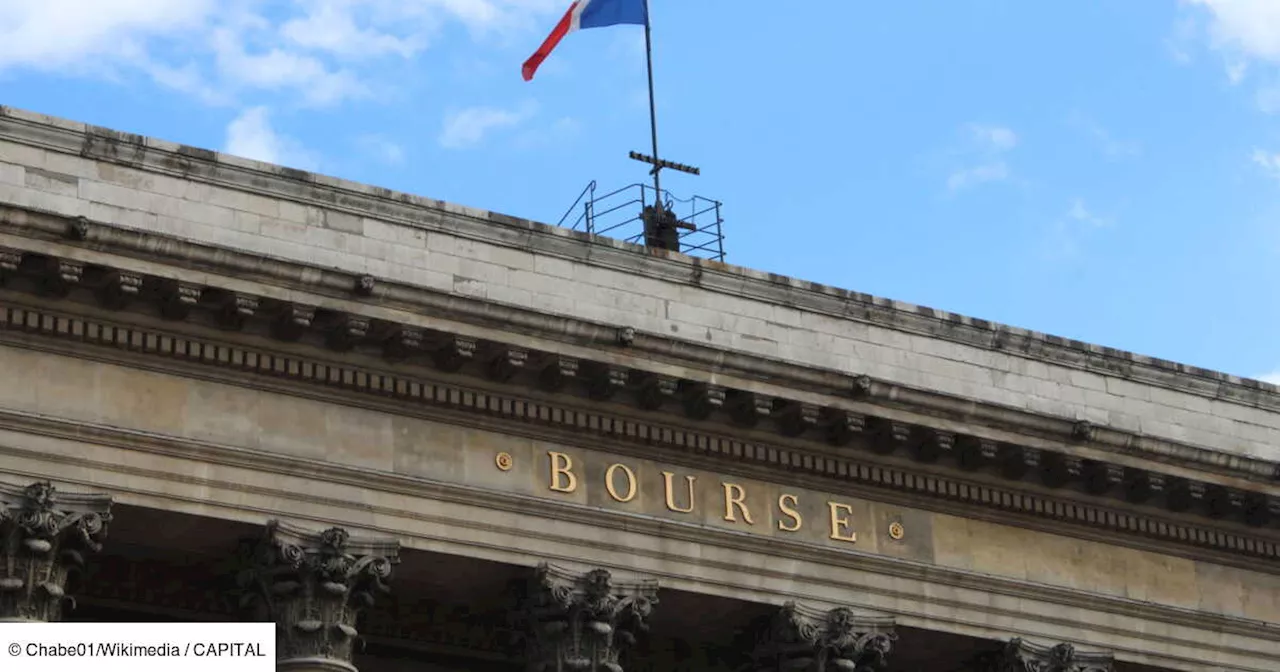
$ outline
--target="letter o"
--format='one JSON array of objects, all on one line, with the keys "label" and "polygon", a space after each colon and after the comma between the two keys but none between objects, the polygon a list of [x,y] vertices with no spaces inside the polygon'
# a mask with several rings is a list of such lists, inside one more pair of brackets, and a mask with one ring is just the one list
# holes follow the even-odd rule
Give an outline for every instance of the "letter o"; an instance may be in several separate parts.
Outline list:
[{"label": "letter o", "polygon": [[[609,466],[605,473],[605,484],[609,495],[615,500],[622,503],[631,502],[638,494],[637,482],[635,474],[630,468],[623,464],[616,463]],[[628,482],[625,496],[619,495],[614,484],[614,478],[617,471],[620,470],[625,474]]]}]

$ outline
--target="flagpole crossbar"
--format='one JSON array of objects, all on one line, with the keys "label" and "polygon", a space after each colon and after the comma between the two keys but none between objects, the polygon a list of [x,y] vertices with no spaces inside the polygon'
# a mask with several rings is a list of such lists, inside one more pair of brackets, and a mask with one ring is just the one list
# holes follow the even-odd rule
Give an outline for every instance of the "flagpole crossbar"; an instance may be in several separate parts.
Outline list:
[{"label": "flagpole crossbar", "polygon": [[658,159],[638,152],[633,151],[628,154],[631,159],[650,164],[654,166],[649,173],[651,174],[663,168],[667,168],[681,172],[697,175],[701,175],[700,168],[662,159]]}]

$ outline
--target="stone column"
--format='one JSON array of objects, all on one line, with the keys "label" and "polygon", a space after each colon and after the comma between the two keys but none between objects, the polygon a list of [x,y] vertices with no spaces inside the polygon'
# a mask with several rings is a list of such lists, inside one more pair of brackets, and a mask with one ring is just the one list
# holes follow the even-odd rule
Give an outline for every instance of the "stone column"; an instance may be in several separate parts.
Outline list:
[{"label": "stone column", "polygon": [[526,639],[528,672],[623,672],[622,661],[640,633],[647,630],[646,620],[657,603],[657,585],[655,581],[615,584],[610,573],[602,569],[576,574],[544,564],[537,568],[529,582],[522,586],[517,614],[519,625]]},{"label": "stone column", "polygon": [[389,592],[386,582],[398,560],[398,541],[353,540],[344,529],[335,527],[316,534],[294,529],[273,521],[267,524],[263,538],[246,541],[241,548],[241,567],[235,579],[241,591],[241,605],[257,607],[256,619],[275,621],[277,628],[277,669],[298,672],[355,672],[352,657],[357,617],[363,609],[373,605],[376,595]]},{"label": "stone column", "polygon": [[1014,638],[995,651],[981,655],[964,668],[962,672],[1113,672],[1113,659],[1111,654],[1094,652],[1085,653],[1077,651],[1073,645],[1064,643],[1049,647],[1033,645],[1019,638]]},{"label": "stone column", "polygon": [[843,607],[824,612],[803,608],[789,601],[768,622],[762,625],[752,654],[753,668],[756,672],[870,672],[884,669],[896,638],[891,618],[862,617]]},{"label": "stone column", "polygon": [[0,484],[0,622],[26,621],[47,622],[61,620],[63,602],[73,599],[66,595],[68,575],[82,568],[87,553],[99,551],[110,520],[111,497],[104,495],[82,495],[59,493],[47,482],[38,482],[23,488]]}]

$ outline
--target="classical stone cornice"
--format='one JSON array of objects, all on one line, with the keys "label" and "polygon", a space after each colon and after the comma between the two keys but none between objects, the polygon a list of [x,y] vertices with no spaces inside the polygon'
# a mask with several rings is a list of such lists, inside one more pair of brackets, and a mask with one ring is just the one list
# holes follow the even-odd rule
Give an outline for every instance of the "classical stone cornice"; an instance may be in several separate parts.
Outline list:
[{"label": "classical stone cornice", "polygon": [[[223,327],[242,328],[241,321],[257,312],[264,299],[288,302],[299,290],[313,295],[316,303],[328,298],[352,302],[344,311],[354,319],[342,333],[331,336],[330,345],[339,348],[377,340],[391,355],[421,353],[422,325],[404,323],[408,315],[428,315],[432,330],[464,337],[455,355],[440,355],[458,366],[473,353],[478,327],[535,337],[549,344],[543,354],[557,358],[562,375],[548,375],[543,381],[552,388],[577,371],[583,351],[613,372],[634,371],[649,378],[642,403],[662,405],[662,399],[697,388],[708,389],[707,403],[691,404],[706,413],[734,400],[754,411],[738,415],[741,424],[753,426],[761,419],[773,419],[784,432],[797,433],[819,425],[812,411],[829,404],[841,413],[926,414],[944,431],[956,432],[956,425],[980,426],[983,440],[999,442],[1010,434],[1031,447],[1081,452],[1091,450],[1172,464],[1196,470],[1265,482],[1280,480],[1280,463],[1210,450],[1070,419],[1028,412],[878,380],[812,368],[641,333],[620,325],[606,325],[449,295],[428,289],[206,245],[166,236],[0,205],[0,234],[11,258],[21,261],[26,250],[64,265],[34,269],[50,276],[42,291],[56,293],[81,283],[82,267],[100,265],[90,250],[120,255],[106,270],[118,272],[105,288],[101,275],[88,278],[104,305],[124,305],[137,293],[145,276],[161,285],[161,308],[170,316],[185,317],[195,305],[217,300]],[[196,293],[198,283],[183,283],[181,269],[193,268],[260,283],[254,293],[228,290],[224,281],[211,296]],[[316,305],[296,304],[297,312],[276,329],[282,338],[311,321]],[[371,318],[397,332],[398,341],[387,346],[387,330],[367,332]],[[400,321],[370,317],[373,308],[401,310]],[[742,381],[733,400],[725,379]],[[529,361],[517,352],[508,373]],[[596,396],[611,396],[607,383]],[[129,262],[128,257],[147,261],[141,265]]]},{"label": "classical stone cornice", "polygon": [[[122,260],[49,255],[49,251],[75,252],[65,244],[30,241],[39,251],[5,248],[0,269],[9,285],[51,298],[78,296],[117,311],[141,307],[174,322],[192,321],[225,331],[262,333],[282,342],[341,352],[378,352],[391,363],[427,359],[444,372],[468,374],[486,385],[505,388],[525,380],[547,393],[583,392],[593,403],[629,397],[645,412],[682,415],[696,425],[680,427],[650,420],[628,421],[604,413],[599,420],[585,421],[595,413],[555,411],[555,403],[529,416],[530,405],[519,395],[443,391],[414,376],[331,362],[318,364],[302,354],[288,355],[128,325],[127,320],[43,316],[42,309],[9,309],[0,328],[149,353],[167,358],[253,374],[294,379],[379,397],[413,398],[432,388],[431,402],[516,420],[615,433],[623,438],[772,465],[810,474],[1045,517],[1106,525],[1123,533],[1182,539],[1198,546],[1228,549],[1254,556],[1275,557],[1276,541],[1239,536],[1219,525],[1199,529],[1153,522],[1128,512],[1091,513],[1078,499],[1120,498],[1132,504],[1160,503],[1173,512],[1196,511],[1218,522],[1233,518],[1261,527],[1280,519],[1280,501],[1262,489],[1115,459],[1098,450],[1084,457],[1065,442],[1049,443],[1018,435],[993,438],[980,425],[961,432],[933,414],[902,415],[901,404],[874,396],[875,381],[864,381],[859,402],[796,392],[795,399],[666,375],[616,357],[617,345],[596,348],[602,359],[592,360],[527,347],[507,330],[485,339],[450,331],[448,322],[429,329],[357,313],[364,304],[355,298],[337,304],[296,291],[265,296],[223,286],[232,282],[203,274],[197,282],[122,267]],[[185,242],[74,221],[9,212],[8,225],[28,232],[61,225],[64,234],[97,249],[169,250],[199,247]],[[1066,501],[975,483],[964,472],[984,471],[1064,492]],[[917,475],[890,466],[848,461],[848,445],[884,455],[898,453],[931,470]],[[806,441],[813,449],[787,449],[759,439],[758,427],[770,427],[787,442]],[[1099,429],[1076,422],[1069,427],[1071,441],[1088,445]],[[747,441],[701,429],[710,418],[728,424]],[[244,258],[230,251],[204,249],[215,258]],[[370,284],[355,282],[348,293],[365,294]],[[258,257],[259,271],[274,263]],[[168,268],[152,264],[148,269],[160,273]],[[15,239],[0,232],[0,243]]]},{"label": "classical stone cornice", "polygon": [[[1199,396],[1280,411],[1280,388],[1270,384],[1118,350],[773,274],[641,246],[391,190],[226,155],[203,149],[0,106],[0,139],[186,179],[225,186],[275,199],[294,201],[431,230],[631,272],[643,272],[646,276],[868,323],[1177,390]],[[636,334],[639,346],[650,336]]]},{"label": "classical stone cornice", "polygon": [[[773,442],[741,438],[677,414],[640,418],[618,412],[618,405],[586,402],[564,393],[531,398],[508,380],[499,390],[422,377],[420,366],[405,372],[390,368],[320,357],[324,343],[291,345],[292,353],[90,316],[63,313],[6,302],[0,303],[0,340],[32,347],[51,348],[144,366],[261,387],[285,383],[279,390],[296,394],[302,388],[324,393],[343,403],[383,404],[394,413],[438,413],[450,423],[476,423],[510,433],[546,432],[571,445],[605,435],[624,453],[630,446],[715,461],[709,468],[725,471],[739,465],[765,480],[815,479],[816,488],[830,490],[867,489],[880,499],[906,498],[910,506],[950,511],[963,507],[1025,524],[1071,523],[1078,527],[1118,533],[1114,541],[1131,545],[1141,539],[1247,557],[1280,558],[1280,541],[1271,533],[1219,519],[1197,525],[1181,514],[1171,517],[1149,507],[1115,506],[1087,488],[1037,492],[1015,482],[1040,464],[1044,479],[1068,475],[1068,456],[1009,444],[996,444],[991,455],[982,454],[984,443],[874,416],[859,416],[863,436],[849,436],[846,448],[818,451],[801,441]],[[1213,515],[1214,497],[1233,495],[1185,480],[1170,482],[1158,474],[1121,466],[1117,479],[1123,499],[1144,493],[1177,513],[1200,497],[1202,512]],[[898,442],[921,463],[948,440],[959,464],[950,473],[922,472],[910,464],[881,464],[875,454],[892,451]],[[511,366],[511,351],[499,349],[487,366],[473,366],[476,383],[492,386],[494,360]],[[983,482],[965,469],[1003,476],[1008,481]],[[1251,496],[1273,503],[1261,494],[1238,491],[1235,502]],[[458,356],[455,340],[441,342],[450,356]],[[1114,466],[1083,466],[1079,468],[1114,474]],[[608,370],[596,373],[600,385],[611,384]],[[280,318],[266,317],[266,328],[274,333]],[[1154,484],[1170,486],[1157,500]],[[471,350],[489,351],[495,346],[473,344]],[[543,366],[562,374],[558,361]],[[837,428],[849,427],[848,415]]]}]

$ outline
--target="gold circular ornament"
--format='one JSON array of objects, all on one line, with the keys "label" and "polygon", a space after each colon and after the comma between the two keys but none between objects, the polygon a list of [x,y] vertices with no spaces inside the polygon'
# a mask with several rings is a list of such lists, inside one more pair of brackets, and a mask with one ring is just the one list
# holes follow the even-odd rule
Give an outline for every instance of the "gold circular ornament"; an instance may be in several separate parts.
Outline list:
[{"label": "gold circular ornament", "polygon": [[501,452],[496,455],[495,462],[498,469],[505,472],[510,470],[513,466],[514,459],[509,453]]},{"label": "gold circular ornament", "polygon": [[888,533],[891,539],[896,540],[894,541],[902,540],[905,535],[905,530],[901,523],[897,522],[892,522],[888,528]]}]

